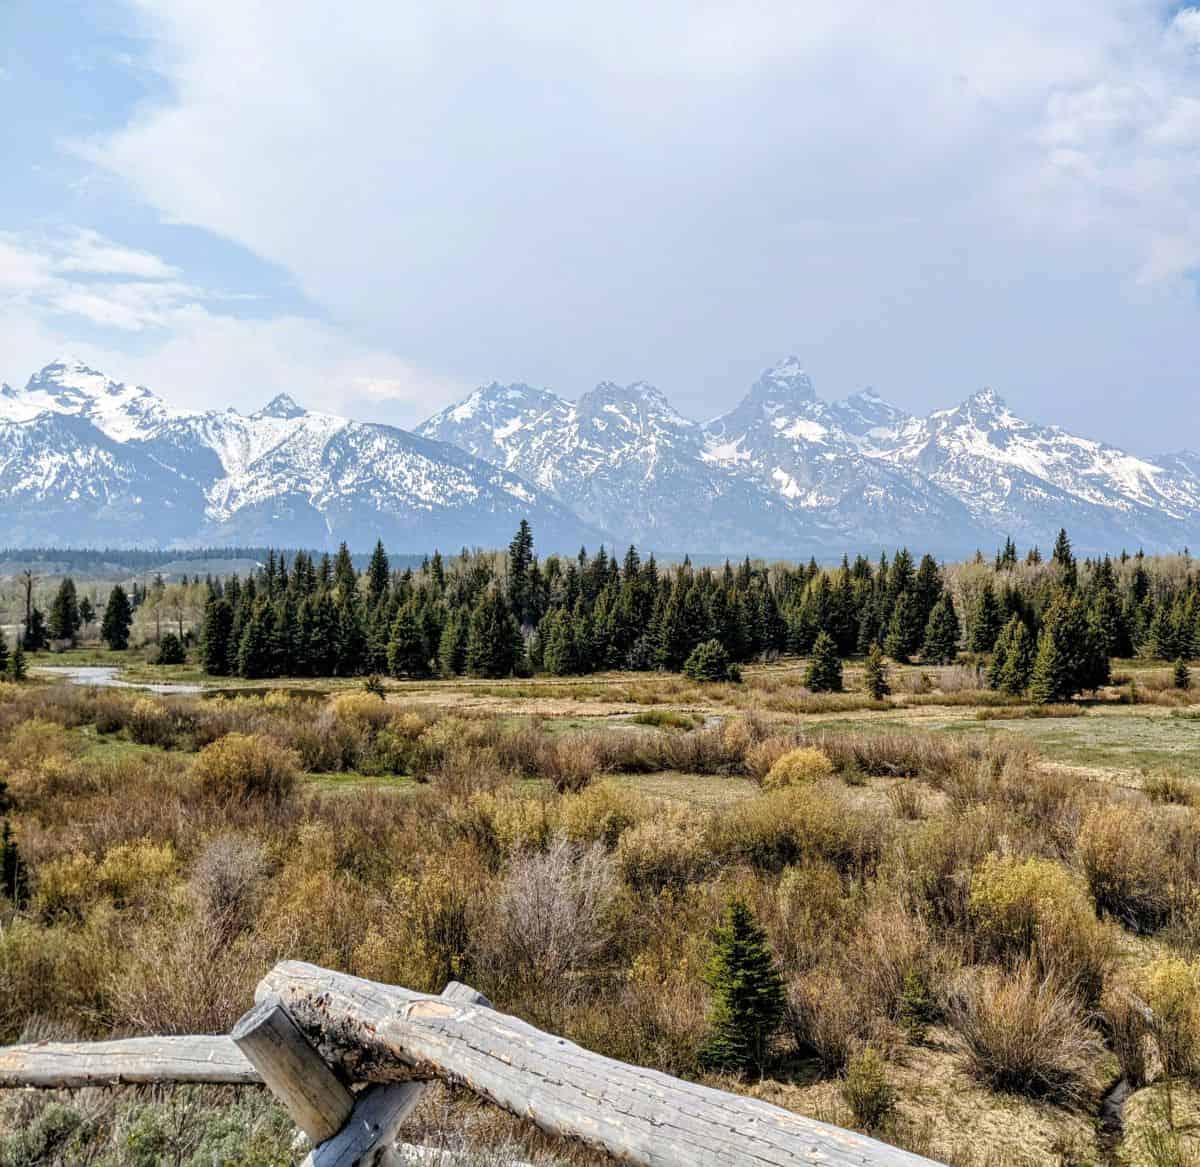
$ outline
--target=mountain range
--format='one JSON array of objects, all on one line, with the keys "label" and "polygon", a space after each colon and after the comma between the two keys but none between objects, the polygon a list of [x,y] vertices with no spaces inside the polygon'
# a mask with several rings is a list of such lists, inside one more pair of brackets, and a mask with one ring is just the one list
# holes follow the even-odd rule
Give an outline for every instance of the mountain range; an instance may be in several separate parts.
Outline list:
[{"label": "mountain range", "polygon": [[764,372],[733,410],[704,424],[684,418],[653,385],[602,383],[574,403],[531,385],[492,383],[428,419],[414,431],[307,410],[282,393],[256,413],[175,409],[146,388],[119,383],[77,361],[57,360],[34,375],[23,389],[0,388],[0,542],[13,546],[264,544],[325,547],[344,540],[359,549],[380,538],[396,552],[506,543],[520,517],[529,517],[543,550],[632,542],[662,552],[826,557],[905,544],[955,557],[1011,537],[1045,546],[1064,525],[1081,551],[1179,549],[1200,535],[1200,455],[1186,451],[1149,459],[1019,417],[990,389],[924,417],[914,417],[868,389],[837,403],[821,400],[795,357]]}]

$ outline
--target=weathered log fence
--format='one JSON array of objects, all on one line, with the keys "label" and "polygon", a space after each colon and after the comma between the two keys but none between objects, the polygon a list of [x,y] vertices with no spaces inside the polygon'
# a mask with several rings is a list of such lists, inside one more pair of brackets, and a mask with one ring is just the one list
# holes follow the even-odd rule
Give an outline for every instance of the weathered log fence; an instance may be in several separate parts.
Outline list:
[{"label": "weathered log fence", "polygon": [[766,1103],[604,1057],[497,1011],[477,992],[454,982],[438,997],[368,981],[290,960],[277,965],[258,985],[255,1007],[240,1019],[229,1036],[142,1038],[93,1043],[38,1043],[0,1049],[0,1087],[58,1088],[164,1082],[266,1084],[314,1145],[305,1167],[381,1167],[401,1161],[393,1153],[398,1130],[430,1080],[457,1084],[552,1133],[573,1139],[640,1167],[794,1167],[931,1167],[930,1160]]}]

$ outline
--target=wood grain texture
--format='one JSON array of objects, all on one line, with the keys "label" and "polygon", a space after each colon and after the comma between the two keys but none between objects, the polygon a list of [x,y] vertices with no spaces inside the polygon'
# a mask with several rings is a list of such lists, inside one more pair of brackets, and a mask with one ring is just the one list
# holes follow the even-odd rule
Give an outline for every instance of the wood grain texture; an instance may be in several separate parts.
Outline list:
[{"label": "wood grain texture", "polygon": [[605,1150],[623,1162],[651,1167],[930,1167],[931,1161],[853,1132],[824,1124],[761,1101],[731,1094],[603,1057],[514,1018],[476,1004],[454,1002],[356,978],[299,962],[282,962],[259,983],[259,999],[276,996],[326,1061],[341,1068],[347,1078],[379,1081],[400,1077],[436,1077],[460,1084],[547,1131]]},{"label": "wood grain texture", "polygon": [[262,1001],[239,1019],[231,1033],[233,1041],[259,1073],[267,1086],[313,1143],[319,1144],[337,1134],[352,1113],[355,1097],[308,1041],[280,1002],[269,998]]},{"label": "wood grain texture", "polygon": [[246,1085],[261,1083],[261,1076],[227,1035],[215,1036],[145,1037],[90,1043],[41,1042],[0,1048],[0,1087],[64,1088],[168,1082]]}]

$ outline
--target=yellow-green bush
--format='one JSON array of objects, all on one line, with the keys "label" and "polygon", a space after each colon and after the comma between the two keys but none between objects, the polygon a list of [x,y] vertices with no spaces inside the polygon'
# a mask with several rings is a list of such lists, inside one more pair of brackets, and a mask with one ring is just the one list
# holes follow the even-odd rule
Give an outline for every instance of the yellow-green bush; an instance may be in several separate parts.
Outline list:
[{"label": "yellow-green bush", "polygon": [[713,858],[706,839],[704,815],[690,807],[661,805],[654,813],[623,832],[617,844],[616,855],[623,877],[633,888],[656,890],[684,885],[702,877],[713,866]]},{"label": "yellow-green bush", "polygon": [[143,901],[163,886],[176,868],[176,854],[170,842],[158,844],[145,840],[115,846],[105,854],[96,872],[98,886],[112,898],[117,907],[129,906]]},{"label": "yellow-green bush", "polygon": [[763,786],[767,789],[775,789],[813,781],[820,778],[827,777],[833,773],[833,765],[827,755],[817,748],[805,746],[795,748],[780,756],[773,764],[763,780]]},{"label": "yellow-green bush", "polygon": [[1157,958],[1146,971],[1144,981],[1144,996],[1153,1016],[1151,1027],[1165,1072],[1172,1074],[1192,1074],[1200,1070],[1200,962],[1189,962],[1178,957],[1165,955]]},{"label": "yellow-green bush", "polygon": [[299,762],[297,755],[265,736],[231,733],[204,747],[196,758],[192,773],[206,797],[222,804],[257,801],[279,803],[290,795],[297,779]]},{"label": "yellow-green bush", "polygon": [[1139,930],[1150,930],[1162,925],[1170,911],[1173,891],[1179,875],[1168,849],[1169,822],[1164,816],[1173,808],[1144,808],[1130,805],[1110,804],[1098,807],[1088,814],[1081,827],[1078,840],[1078,854],[1092,895],[1098,909]]},{"label": "yellow-green bush", "polygon": [[73,852],[44,862],[37,867],[34,908],[44,920],[66,915],[82,918],[88,907],[98,898],[99,892],[96,879],[97,864],[92,857],[81,852]]},{"label": "yellow-green bush", "polygon": [[388,725],[392,717],[392,709],[385,700],[374,694],[363,692],[346,692],[335,697],[331,703],[332,714],[338,721],[355,726],[369,733],[374,733]]},{"label": "yellow-green bush", "polygon": [[622,834],[651,813],[649,802],[634,790],[618,786],[614,781],[595,783],[576,793],[565,796],[560,806],[559,819],[564,835],[574,843],[602,842],[609,849],[615,848]]}]

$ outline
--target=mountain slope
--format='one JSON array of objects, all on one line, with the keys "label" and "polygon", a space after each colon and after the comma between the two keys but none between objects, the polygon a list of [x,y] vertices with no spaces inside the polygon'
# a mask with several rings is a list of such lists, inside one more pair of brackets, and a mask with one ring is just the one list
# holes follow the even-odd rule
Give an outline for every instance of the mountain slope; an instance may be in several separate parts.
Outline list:
[{"label": "mountain slope", "polygon": [[343,539],[360,548],[381,537],[398,551],[506,542],[522,517],[531,519],[544,546],[567,549],[603,538],[555,500],[513,474],[455,449],[390,426],[357,422],[303,409],[284,395],[256,413],[173,410],[147,389],[122,385],[76,362],[58,361],[42,370],[19,392],[6,387],[0,395],[0,499],[9,542],[20,544],[55,542],[109,544],[228,542],[329,546]]}]

